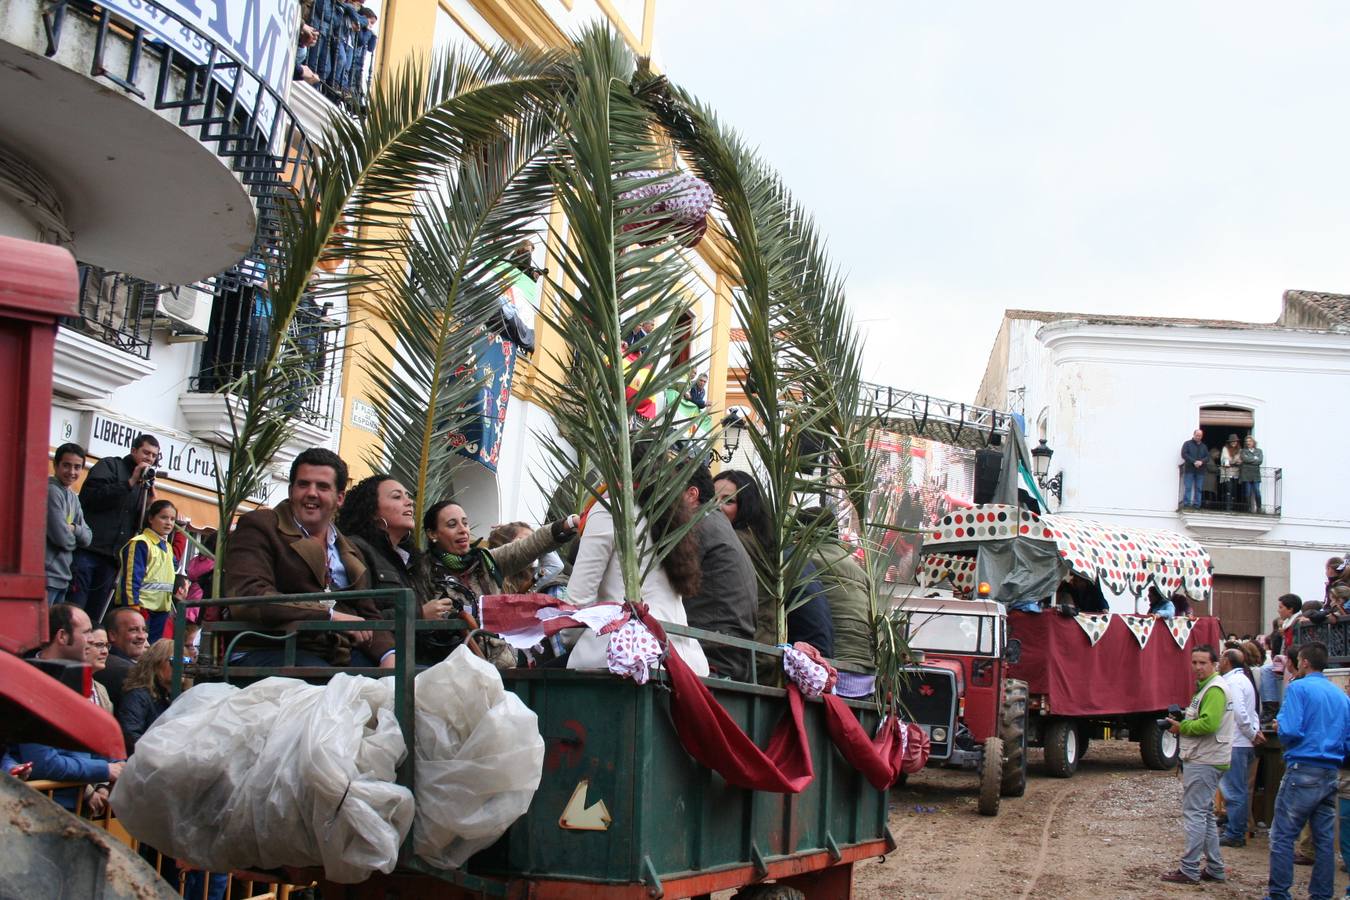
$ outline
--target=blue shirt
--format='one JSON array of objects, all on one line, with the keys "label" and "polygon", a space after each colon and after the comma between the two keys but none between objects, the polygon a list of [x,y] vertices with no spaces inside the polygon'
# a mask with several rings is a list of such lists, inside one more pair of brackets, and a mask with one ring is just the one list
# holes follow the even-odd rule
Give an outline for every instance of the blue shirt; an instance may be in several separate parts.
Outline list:
[{"label": "blue shirt", "polygon": [[[327,530],[326,553],[326,560],[328,572],[328,582],[326,587],[336,590],[344,590],[349,587],[350,582],[339,552],[337,546],[337,528],[330,524]],[[297,520],[293,519],[297,527],[304,536],[312,537],[309,531]]]},{"label": "blue shirt", "polygon": [[1321,672],[1313,672],[1292,682],[1287,689],[1277,720],[1279,737],[1283,745],[1286,764],[1295,762],[1318,767],[1335,769],[1340,767],[1350,748],[1350,700],[1342,689],[1331,682]]}]

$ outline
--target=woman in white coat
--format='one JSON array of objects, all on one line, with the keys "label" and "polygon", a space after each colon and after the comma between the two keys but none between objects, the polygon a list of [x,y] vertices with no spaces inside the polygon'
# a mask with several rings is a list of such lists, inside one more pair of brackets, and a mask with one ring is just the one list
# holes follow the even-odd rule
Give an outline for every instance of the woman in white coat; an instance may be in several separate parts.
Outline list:
[{"label": "woman in white coat", "polygon": [[[580,607],[603,601],[624,601],[625,593],[620,559],[615,550],[613,517],[598,501],[587,514],[572,572],[568,582],[568,600]],[[657,620],[678,625],[688,625],[682,596],[692,596],[698,592],[700,571],[696,532],[690,531],[644,579],[641,586],[641,599]],[[567,667],[573,669],[606,669],[609,637],[587,629],[581,633],[568,659]],[[706,677],[710,671],[703,651],[697,640],[672,635],[670,639],[682,658],[697,675]],[[637,530],[643,551],[668,528],[678,527],[689,516],[682,503],[677,503],[664,528],[655,534],[644,516],[638,517]]]}]

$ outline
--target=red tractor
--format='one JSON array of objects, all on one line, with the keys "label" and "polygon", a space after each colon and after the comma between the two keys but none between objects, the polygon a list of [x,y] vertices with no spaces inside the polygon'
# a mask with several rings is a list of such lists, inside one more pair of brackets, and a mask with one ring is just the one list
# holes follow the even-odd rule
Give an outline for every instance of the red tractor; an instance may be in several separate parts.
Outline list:
[{"label": "red tractor", "polygon": [[[1139,744],[1143,764],[1154,769],[1173,769],[1179,756],[1176,739],[1156,725],[1172,704],[1185,705],[1193,690],[1189,651],[1206,643],[1217,647],[1222,631],[1213,617],[1151,614],[1148,598],[1185,593],[1194,604],[1207,602],[1211,592],[1209,555],[1195,542],[1172,532],[1134,530],[1004,506],[986,505],[953,513],[927,534],[918,579],[925,599],[905,598],[895,604],[907,621],[910,645],[924,653],[903,696],[911,717],[931,733],[931,764],[978,768],[981,774],[980,813],[996,815],[999,795],[1018,796],[1025,790],[1026,746],[1044,746],[1047,775],[1071,777],[1091,738],[1125,736]],[[1082,594],[1084,609],[1073,604],[1074,590]]]},{"label": "red tractor", "polygon": [[908,716],[927,730],[931,743],[929,765],[954,766],[978,771],[980,782],[978,809],[982,815],[997,815],[1001,796],[1019,797],[1025,792],[1027,771],[1028,683],[1009,677],[1009,666],[1017,661],[1021,646],[1008,638],[1006,613],[1000,604],[984,600],[967,601],[945,597],[904,600],[900,607],[908,624],[908,641],[920,664],[911,669],[902,699]]}]

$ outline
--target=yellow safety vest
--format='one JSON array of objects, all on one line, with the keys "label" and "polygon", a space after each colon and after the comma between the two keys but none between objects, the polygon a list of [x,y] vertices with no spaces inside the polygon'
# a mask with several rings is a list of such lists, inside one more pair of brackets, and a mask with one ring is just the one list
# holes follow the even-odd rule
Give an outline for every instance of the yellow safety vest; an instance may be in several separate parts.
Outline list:
[{"label": "yellow safety vest", "polygon": [[[159,548],[162,540],[158,534],[148,528],[129,541],[124,550],[122,570],[117,599],[118,605],[140,606],[151,612],[166,612],[172,610],[172,599],[176,574],[172,551]],[[138,594],[134,586],[136,549],[138,544],[144,544],[147,549],[147,560]]]}]

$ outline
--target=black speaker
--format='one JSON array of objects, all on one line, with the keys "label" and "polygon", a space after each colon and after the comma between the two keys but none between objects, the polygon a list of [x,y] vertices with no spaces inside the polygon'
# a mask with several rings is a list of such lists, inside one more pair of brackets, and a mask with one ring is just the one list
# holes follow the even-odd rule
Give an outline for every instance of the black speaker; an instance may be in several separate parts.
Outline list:
[{"label": "black speaker", "polygon": [[1003,464],[1003,453],[997,450],[987,448],[976,451],[973,499],[975,504],[983,504],[993,502]]}]

